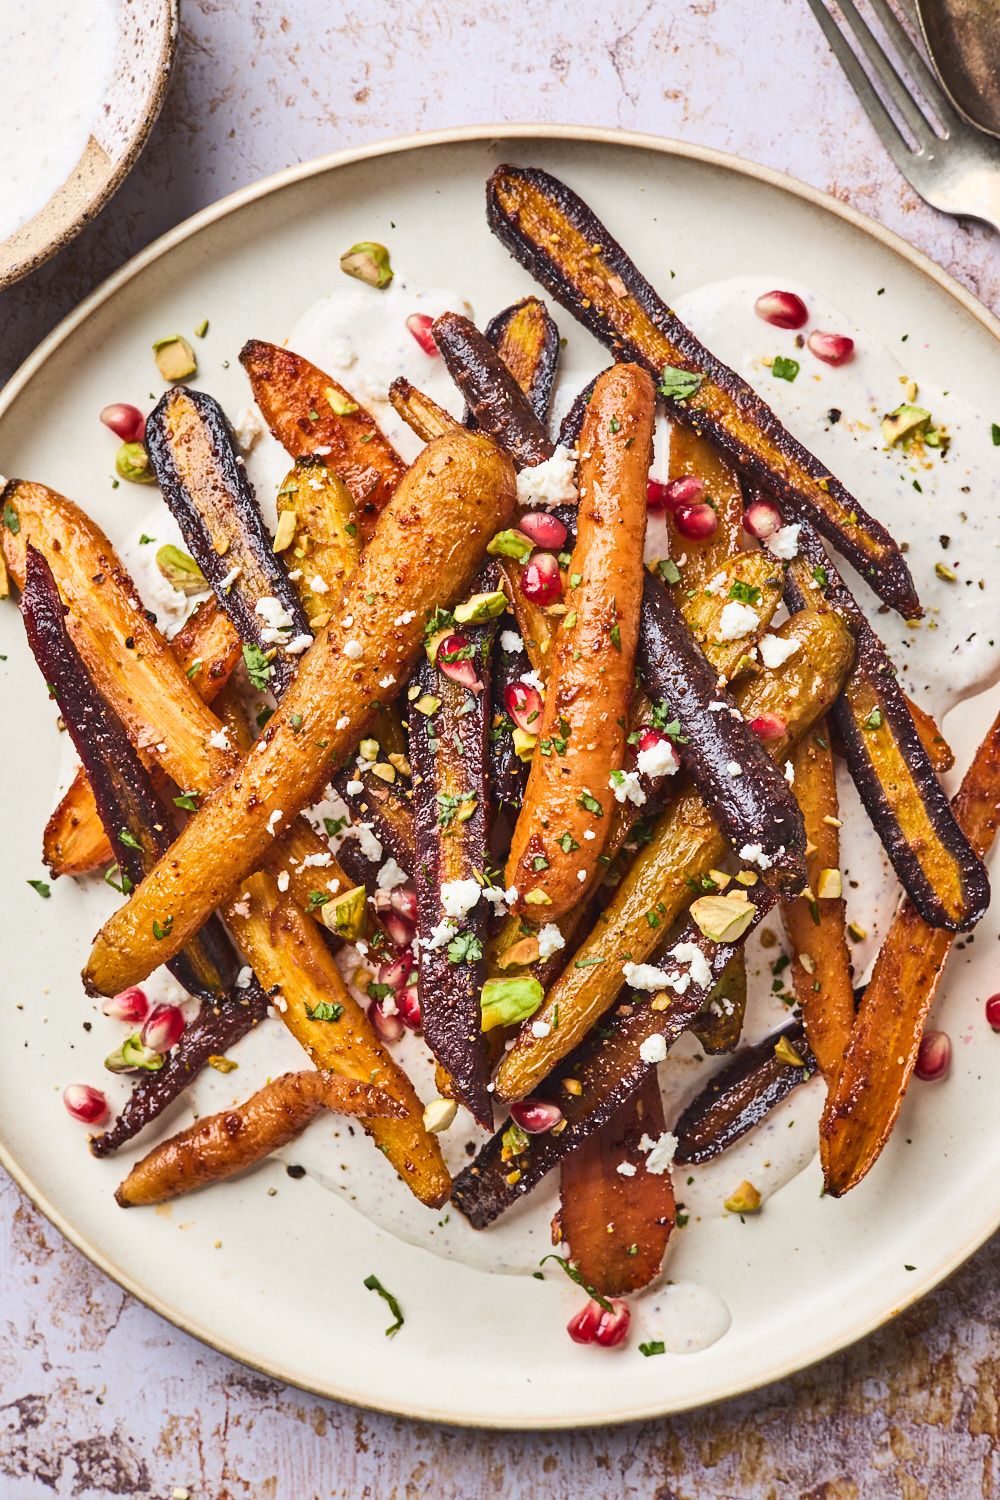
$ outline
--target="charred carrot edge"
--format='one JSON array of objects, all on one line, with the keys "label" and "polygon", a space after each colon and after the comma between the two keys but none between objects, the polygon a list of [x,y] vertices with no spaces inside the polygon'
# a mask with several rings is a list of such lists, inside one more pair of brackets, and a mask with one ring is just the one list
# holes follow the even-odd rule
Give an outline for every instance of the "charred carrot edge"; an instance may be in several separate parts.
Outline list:
[{"label": "charred carrot edge", "polygon": [[939,775],[953,768],[955,759],[954,754],[951,748],[933,717],[904,693],[907,705],[913,718],[915,727],[933,768]]},{"label": "charred carrot edge", "polygon": [[[416,851],[412,808],[396,785],[388,785],[369,769],[361,769],[353,765],[338,773],[332,783],[352,815],[352,823],[366,822],[371,824],[371,831],[386,851],[410,877],[416,867]],[[339,852],[342,864],[353,874],[364,867],[350,857],[353,853],[342,844]],[[378,869],[361,854],[360,858],[371,873],[356,883],[365,884],[376,875]],[[361,783],[360,792],[348,792],[348,785]]]},{"label": "charred carrot edge", "polygon": [[[871,1170],[889,1139],[915,1066],[922,1033],[955,935],[924,923],[909,900],[903,901],[880,951],[853,1030],[835,1090],[830,1093],[820,1127],[820,1147],[827,1192],[841,1197]],[[980,856],[992,847],[1000,821],[1000,716],[980,746],[952,804],[957,819]]]},{"label": "charred carrot edge", "polygon": [[423,441],[427,442],[461,425],[452,415],[403,377],[397,377],[389,387],[390,404],[397,413]]},{"label": "charred carrot edge", "polygon": [[[61,715],[87,773],[101,819],[109,837],[125,882],[135,887],[170,844],[174,826],[173,811],[162,801],[116,715],[99,694],[65,626],[66,607],[62,604],[54,578],[41,553],[29,544],[26,550],[26,575],[20,605],[30,646],[44,678],[59,705]],[[200,999],[220,1003],[235,982],[237,966],[232,946],[217,916],[213,915],[167,966],[185,989]]]},{"label": "charred carrot edge", "polygon": [[[669,1172],[652,1173],[647,1170],[647,1154],[639,1146],[643,1137],[656,1142],[666,1128],[659,1085],[653,1071],[609,1122],[588,1138],[561,1162],[559,1228],[582,1280],[606,1297],[632,1294],[650,1283],[658,1274],[675,1220],[674,1196]],[[623,1163],[632,1170],[624,1175],[618,1169]]]},{"label": "charred carrot edge", "polygon": [[[730,1064],[712,1078],[702,1091],[685,1110],[672,1129],[679,1142],[674,1159],[680,1165],[700,1164],[714,1158],[756,1126],[796,1087],[810,1078],[818,1067],[800,1022],[791,1021],[755,1045],[741,1050]],[[783,1041],[801,1060],[801,1066],[784,1059],[775,1049]]]},{"label": "charred carrot edge", "polygon": [[406,467],[363,406],[335,380],[294,352],[259,340],[249,340],[239,358],[250,379],[253,395],[271,432],[293,458],[327,449],[327,462],[346,483],[359,510],[359,523],[366,540],[371,538],[378,516],[389,502]]},{"label": "charred carrot edge", "polygon": [[795,893],[806,884],[804,853],[806,839],[801,810],[783,774],[724,689],[720,691],[718,674],[698,647],[672,595],[646,571],[644,579],[637,665],[650,696],[667,703],[680,725],[678,752],[724,837],[741,859],[763,871],[765,880]]},{"label": "charred carrot edge", "polygon": [[[503,1128],[483,1146],[475,1159],[454,1181],[452,1200],[476,1230],[486,1227],[534,1187],[553,1168],[586,1139],[607,1124],[650,1075],[655,1077],[656,1064],[645,1061],[640,1049],[652,1036],[662,1035],[667,1052],[709,1002],[716,983],[746,939],[771,910],[777,897],[769,887],[754,887],[754,914],[746,931],[736,943],[713,944],[692,921],[684,929],[677,942],[693,943],[707,960],[714,983],[705,989],[693,979],[682,995],[628,991],[627,1004],[618,1008],[602,1028],[602,1036],[592,1036],[561,1061],[535,1088],[532,1096],[558,1103],[566,1124],[556,1132],[531,1135],[515,1166],[504,1158]],[[678,973],[686,966],[677,962]]]},{"label": "charred carrot edge", "polygon": [[[275,552],[243,463],[238,454],[234,434],[219,404],[206,393],[177,386],[163,396],[147,419],[145,442],[164,499],[179,524],[188,547],[242,641],[257,647],[270,661],[270,684],[279,695],[287,688],[302,653],[291,654],[287,647],[312,637],[308,619],[280,557]],[[289,617],[290,629],[277,643],[266,638],[269,623],[255,610],[259,600],[274,598]]]},{"label": "charred carrot edge", "polygon": [[516,621],[510,614],[500,617],[494,648],[492,671],[492,714],[489,735],[489,765],[491,793],[495,804],[515,811],[521,806],[528,775],[528,765],[520,759],[515,749],[512,732],[514,726],[507,714],[504,699],[505,689],[523,677],[530,669],[530,661],[525,650],[508,651],[503,645],[503,636],[509,632],[516,633]]},{"label": "charred carrot edge", "polygon": [[[491,819],[488,777],[491,654],[496,621],[459,629],[474,650],[470,662],[482,687],[475,692],[449,679],[424,656],[412,676],[409,696],[418,690],[410,710],[410,755],[414,782],[413,817],[416,852],[414,869],[420,938],[419,981],[422,1027],[430,1051],[449,1074],[461,1098],[479,1123],[491,1130],[493,1119],[486,1048],[482,1034],[480,994],[485,976],[483,953],[487,936],[487,906],[481,898],[455,925],[457,937],[432,949],[431,936],[444,919],[441,885],[458,880],[473,880],[485,870]],[[481,573],[476,585],[495,586],[497,574],[494,566]]]},{"label": "charred carrot edge", "polygon": [[552,456],[554,447],[545,428],[517,380],[484,334],[469,319],[450,311],[440,316],[432,326],[432,335],[449,373],[463,395],[477,427],[490,435],[509,453],[517,468],[531,467]]},{"label": "charred carrot edge", "polygon": [[558,327],[542,301],[534,296],[530,296],[505,309],[487,324],[485,335],[526,395],[540,423],[545,427],[547,423],[560,347]]},{"label": "charred carrot edge", "polygon": [[323,1108],[363,1118],[403,1113],[400,1106],[384,1092],[359,1082],[309,1070],[281,1075],[240,1104],[200,1120],[161,1143],[136,1164],[115,1193],[117,1203],[124,1208],[165,1201],[246,1170],[296,1137]]},{"label": "charred carrot edge", "polygon": [[821,871],[840,871],[838,801],[830,734],[826,721],[819,721],[810,735],[792,752],[793,787],[803,813],[808,843],[807,864],[810,886],[798,898],[782,901],[781,914],[791,950],[791,976],[809,1041],[827,1079],[833,1081],[839,1071],[855,1019],[853,984],[846,934],[846,908],[843,898],[817,895]]},{"label": "charred carrot edge", "polygon": [[[492,231],[541,284],[621,360],[640,362],[659,380],[666,368],[675,386],[661,388],[669,412],[709,440],[748,480],[769,490],[798,518],[809,520],[845,554],[879,596],[907,618],[920,616],[920,605],[906,562],[890,535],[803,446],[788,433],[774,413],[746,383],[711,354],[665,304],[586,204],[560,180],[541,170],[502,165],[493,174],[487,186],[487,221]],[[672,370],[692,376],[684,383]]]},{"label": "charred carrot edge", "polygon": [[733,958],[712,993],[711,1000],[691,1028],[703,1051],[710,1056],[734,1052],[738,1044],[742,1033],[747,1001],[747,975],[745,952],[741,949]]},{"label": "charred carrot edge", "polygon": [[799,535],[800,557],[788,565],[785,595],[791,608],[820,607],[821,602],[851,621],[858,643],[854,666],[830,716],[863,803],[896,873],[919,914],[930,925],[952,931],[966,931],[978,922],[989,904],[989,883],[985,868],[961,829],[933,769],[886,652],[810,527],[802,524]]}]

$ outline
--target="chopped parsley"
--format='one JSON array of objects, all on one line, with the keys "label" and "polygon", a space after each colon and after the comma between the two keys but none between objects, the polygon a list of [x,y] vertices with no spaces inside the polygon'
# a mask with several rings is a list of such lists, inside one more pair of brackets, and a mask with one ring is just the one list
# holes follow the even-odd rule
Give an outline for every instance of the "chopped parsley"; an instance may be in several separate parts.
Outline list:
[{"label": "chopped parsley", "polygon": [[991,431],[992,441],[994,446],[1000,446],[1000,425],[994,422],[991,426]]},{"label": "chopped parsley", "polygon": [[612,644],[620,655],[622,648],[621,643],[620,628],[617,622],[612,628],[610,632],[610,639]]},{"label": "chopped parsley", "polygon": [[349,818],[345,817],[335,819],[323,817],[323,822],[326,833],[329,837],[333,837],[340,833],[348,824]]},{"label": "chopped parsley", "polygon": [[193,812],[197,810],[198,806],[195,794],[185,793],[173,799],[174,805],[181,809]]},{"label": "chopped parsley", "polygon": [[253,643],[244,643],[242,649],[243,657],[251,683],[259,691],[265,691],[273,672],[273,667],[262,649]]},{"label": "chopped parsley", "polygon": [[305,1006],[306,1015],[309,1020],[325,1022],[338,1022],[343,1013],[343,1006],[337,1002],[320,1001],[314,1008],[310,1008],[307,1002]]},{"label": "chopped parsley", "polygon": [[[119,864],[113,864],[104,876],[105,883],[122,894],[127,895],[134,889],[134,885],[120,869]],[[117,883],[115,876],[120,876],[121,884]]]},{"label": "chopped parsley", "polygon": [[621,425],[620,421],[616,415],[613,415],[609,422],[609,432],[616,435],[621,429]]},{"label": "chopped parsley", "polygon": [[45,882],[41,880],[30,879],[26,882],[44,899],[48,899],[51,894],[50,886]]},{"label": "chopped parsley", "polygon": [[775,377],[793,383],[800,370],[799,361],[779,355],[774,358],[772,372]]},{"label": "chopped parsley", "polygon": [[126,829],[121,829],[118,835],[119,841],[126,846],[135,850],[142,851],[142,844]]},{"label": "chopped parsley", "polygon": [[449,963],[453,964],[477,962],[484,955],[481,943],[474,933],[467,931],[462,931],[449,943],[448,950]]},{"label": "chopped parsley", "polygon": [[186,679],[191,680],[195,676],[200,668],[203,664],[203,658],[196,658],[192,664],[185,672]]},{"label": "chopped parsley", "polygon": [[454,614],[438,606],[432,612],[428,610],[423,635],[423,640],[426,645],[433,637],[445,630],[453,630],[455,626]]},{"label": "chopped parsley", "polygon": [[293,732],[298,733],[302,727],[303,721],[303,715],[299,713],[292,713],[290,716],[290,724]]},{"label": "chopped parsley", "polygon": [[162,941],[172,933],[174,916],[170,915],[162,926],[155,918],[153,921],[152,926],[154,937],[157,941]]},{"label": "chopped parsley", "polygon": [[329,893],[318,890],[311,890],[309,894],[306,912],[310,914],[327,904],[332,899]]},{"label": "chopped parsley", "polygon": [[728,597],[741,603],[753,606],[758,604],[762,596],[760,589],[741,580],[737,579],[733,583],[730,589]]},{"label": "chopped parsley", "polygon": [[826,587],[829,581],[829,576],[825,567],[821,565],[815,565],[812,570],[813,579],[822,587]]},{"label": "chopped parsley", "polygon": [[676,718],[670,718],[671,710],[666,701],[661,699],[657,704],[653,705],[651,712],[651,726],[663,732],[674,744],[686,744],[690,741],[680,733],[680,721]]},{"label": "chopped parsley", "polygon": [[145,545],[152,544],[156,539],[143,533],[139,538],[140,545]]},{"label": "chopped parsley", "polygon": [[675,584],[681,582],[681,574],[676,564],[673,559],[667,558],[659,561],[657,565],[660,574],[664,582],[668,584]]},{"label": "chopped parsley", "polygon": [[541,1267],[547,1260],[554,1259],[570,1279],[583,1288],[594,1301],[604,1310],[608,1312],[614,1312],[613,1305],[592,1286],[585,1282],[576,1264],[554,1253],[550,1253],[542,1257],[539,1263]]},{"label": "chopped parsley", "polygon": [[589,792],[585,791],[576,799],[577,805],[586,810],[599,817],[603,817],[603,809],[601,804]]},{"label": "chopped parsley", "polygon": [[646,1357],[665,1354],[665,1343],[661,1340],[650,1340],[639,1345],[640,1352]]},{"label": "chopped parsley", "polygon": [[657,392],[667,400],[687,400],[698,392],[703,382],[704,375],[667,365],[663,368]]},{"label": "chopped parsley", "polygon": [[471,792],[465,792],[457,795],[442,793],[437,794],[436,799],[441,808],[437,818],[437,825],[447,831],[456,819],[461,822],[468,821],[474,812],[477,801],[475,794]]},{"label": "chopped parsley", "polygon": [[568,854],[579,849],[580,845],[573,839],[568,830],[556,840],[558,844],[564,854]]},{"label": "chopped parsley", "polygon": [[258,730],[262,730],[273,715],[275,710],[265,704],[256,715],[256,722]]},{"label": "chopped parsley", "polygon": [[382,1299],[386,1301],[396,1321],[385,1330],[386,1337],[392,1337],[404,1324],[404,1318],[398,1301],[394,1295],[387,1291],[375,1275],[370,1275],[364,1279],[363,1284],[366,1288],[377,1292]]}]

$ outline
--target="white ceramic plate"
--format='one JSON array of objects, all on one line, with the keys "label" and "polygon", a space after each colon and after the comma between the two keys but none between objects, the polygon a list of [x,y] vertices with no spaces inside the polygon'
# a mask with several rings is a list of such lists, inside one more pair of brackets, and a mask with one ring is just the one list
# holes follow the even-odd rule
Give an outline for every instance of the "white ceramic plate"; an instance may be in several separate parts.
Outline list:
[{"label": "white ceramic plate", "polygon": [[[964,1260],[1000,1223],[1000,1135],[994,1127],[1000,1048],[982,1019],[982,1000],[991,993],[998,929],[993,911],[951,969],[936,1013],[957,1042],[949,1081],[913,1091],[878,1169],[842,1203],[822,1199],[816,1165],[779,1192],[756,1222],[722,1219],[672,1248],[668,1274],[720,1291],[734,1313],[729,1335],[698,1355],[651,1358],[573,1346],[563,1330],[580,1294],[566,1284],[486,1274],[434,1256],[382,1232],[308,1178],[292,1183],[277,1163],[162,1210],[121,1213],[111,1197],[121,1163],[92,1161],[56,1090],[81,1074],[82,1022],[93,1014],[77,978],[93,932],[71,881],[61,880],[45,903],[24,882],[43,873],[38,853],[60,753],[49,702],[11,605],[0,608],[4,739],[0,879],[4,932],[0,1008],[0,1159],[53,1223],[121,1285],[183,1329],[249,1365],[331,1397],[411,1416],[478,1426],[555,1427],[637,1419],[730,1397],[799,1369],[856,1340],[926,1292]],[[0,470],[50,484],[85,505],[116,540],[136,523],[144,500],[129,485],[113,490],[96,414],[105,401],[147,388],[153,339],[211,318],[198,379],[233,413],[248,399],[236,354],[249,335],[279,341],[306,307],[338,283],[338,255],[357,239],[378,238],[416,281],[461,289],[482,320],[529,290],[529,279],[486,230],[484,179],[502,159],[542,165],[567,178],[618,235],[644,271],[677,291],[738,274],[768,274],[813,285],[892,346],[907,332],[913,378],[933,380],[1000,415],[1000,326],[966,291],[902,242],[834,200],[763,169],[708,151],[624,133],[524,126],[454,132],[377,145],[297,168],[227,199],[166,236],[117,274],[46,340],[0,397]],[[958,710],[947,726],[963,767],[991,714],[984,701]],[[407,1325],[393,1341],[383,1338],[387,1310],[361,1283],[372,1271],[402,1300]],[[585,338],[560,314],[563,334]]]}]

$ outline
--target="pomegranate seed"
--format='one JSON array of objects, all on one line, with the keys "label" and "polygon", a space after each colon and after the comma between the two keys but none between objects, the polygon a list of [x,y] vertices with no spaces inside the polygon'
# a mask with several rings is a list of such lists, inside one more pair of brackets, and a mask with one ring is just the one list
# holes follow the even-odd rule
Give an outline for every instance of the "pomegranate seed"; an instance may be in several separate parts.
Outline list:
[{"label": "pomegranate seed", "polygon": [[68,1112],[74,1119],[87,1124],[97,1124],[106,1118],[109,1112],[108,1102],[104,1094],[90,1085],[82,1084],[74,1084],[66,1087],[63,1093],[63,1102]]},{"label": "pomegranate seed", "polygon": [[647,506],[648,510],[655,513],[663,511],[666,507],[666,498],[667,484],[650,478],[647,482]]},{"label": "pomegranate seed", "polygon": [[546,605],[554,601],[562,592],[562,583],[557,559],[552,553],[540,552],[532,555],[521,574],[521,587],[526,598],[539,605]]},{"label": "pomegranate seed", "polygon": [[113,997],[106,999],[102,1002],[102,1013],[108,1017],[131,1024],[143,1022],[149,1014],[150,1004],[145,992],[139,986],[132,986]]},{"label": "pomegranate seed", "polygon": [[592,1299],[568,1323],[567,1330],[572,1340],[580,1344],[597,1343],[605,1347],[613,1347],[623,1342],[627,1336],[630,1322],[630,1313],[627,1305],[622,1299],[611,1299],[613,1311],[609,1312]]},{"label": "pomegranate seed", "polygon": [[753,733],[763,740],[775,739],[783,737],[787,731],[786,719],[774,714],[763,714],[752,719],[749,723],[749,727]]},{"label": "pomegranate seed", "polygon": [[714,535],[719,525],[718,516],[712,507],[707,504],[682,505],[674,513],[674,523],[680,535],[693,540],[706,539]]},{"label": "pomegranate seed", "polygon": [[528,733],[537,733],[543,706],[542,696],[536,687],[519,679],[505,688],[504,699],[506,710],[517,727]]},{"label": "pomegranate seed", "polygon": [[422,1018],[418,990],[415,985],[406,987],[397,993],[395,999],[398,1012],[405,1026],[409,1029],[415,1031],[420,1029]]},{"label": "pomegranate seed", "polygon": [[376,974],[376,982],[380,985],[388,985],[394,992],[406,986],[408,980],[414,964],[413,956],[408,952],[401,955],[390,963],[379,965]]},{"label": "pomegranate seed", "polygon": [[924,1081],[934,1081],[942,1078],[949,1069],[952,1052],[950,1037],[945,1031],[929,1031],[924,1033],[920,1043],[915,1069],[917,1077]]},{"label": "pomegranate seed", "polygon": [[539,511],[525,513],[518,523],[518,529],[539,547],[559,550],[567,540],[568,532],[564,524],[555,516]]},{"label": "pomegranate seed", "polygon": [[765,499],[757,499],[743,513],[742,523],[745,530],[756,539],[763,541],[775,534],[783,525],[783,518],[777,506],[773,501]]},{"label": "pomegranate seed", "polygon": [[391,902],[394,909],[407,921],[416,925],[418,919],[416,890],[412,887],[402,886],[394,889],[391,894]]},{"label": "pomegranate seed", "polygon": [[663,508],[676,512],[680,506],[691,506],[700,504],[704,499],[706,492],[705,484],[694,475],[686,475],[671,481],[664,487],[663,498]]},{"label": "pomegranate seed", "polygon": [[519,1127],[529,1134],[540,1134],[549,1131],[563,1119],[563,1113],[557,1104],[548,1101],[530,1098],[513,1103],[511,1107],[511,1117]]},{"label": "pomegranate seed", "polygon": [[987,1021],[994,1031],[1000,1032],[1000,993],[989,998],[985,1004],[985,1012]]},{"label": "pomegranate seed", "polygon": [[409,922],[398,913],[391,908],[382,915],[383,924],[393,943],[397,949],[408,949],[412,943],[417,924]]},{"label": "pomegranate seed", "polygon": [[164,1004],[156,1007],[150,1014],[141,1031],[141,1039],[143,1046],[161,1054],[170,1050],[179,1039],[185,1028],[185,1017],[180,1008],[174,1005]]},{"label": "pomegranate seed", "polygon": [[854,353],[854,341],[846,336],[814,330],[810,335],[807,342],[810,350],[818,359],[832,366],[838,366],[848,361]]},{"label": "pomegranate seed", "polygon": [[448,637],[440,644],[436,657],[436,664],[444,675],[451,680],[464,686],[476,693],[483,691],[483,683],[478,679],[472,658],[455,659],[469,648],[470,643],[465,637],[456,634]]},{"label": "pomegranate seed", "polygon": [[105,407],[100,414],[100,421],[119,437],[124,443],[141,442],[144,436],[145,419],[139,409],[129,403],[115,403]]},{"label": "pomegranate seed", "polygon": [[386,1008],[385,1001],[371,1001],[367,1009],[367,1014],[370,1022],[377,1035],[385,1042],[394,1042],[399,1040],[405,1029],[403,1020],[398,1013],[389,1013]]},{"label": "pomegranate seed", "polygon": [[770,324],[785,329],[798,329],[804,326],[808,319],[808,311],[802,299],[792,292],[775,290],[766,293],[757,298],[754,307],[758,316]]},{"label": "pomegranate seed", "polygon": [[428,315],[415,313],[407,317],[406,326],[423,351],[429,356],[436,357],[438,352],[432,333],[434,319]]}]

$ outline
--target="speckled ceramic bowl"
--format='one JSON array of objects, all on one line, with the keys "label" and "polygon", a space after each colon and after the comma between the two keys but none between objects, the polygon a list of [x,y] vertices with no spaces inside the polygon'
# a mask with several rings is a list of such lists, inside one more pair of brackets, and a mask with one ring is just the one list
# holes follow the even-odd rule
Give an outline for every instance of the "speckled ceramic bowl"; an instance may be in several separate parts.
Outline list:
[{"label": "speckled ceramic bowl", "polygon": [[41,265],[77,235],[115,193],[141,153],[162,105],[174,60],[179,26],[179,0],[121,0],[121,19],[113,78],[99,108],[98,118],[82,156],[70,174],[39,212],[0,243],[0,288],[11,285]]}]

